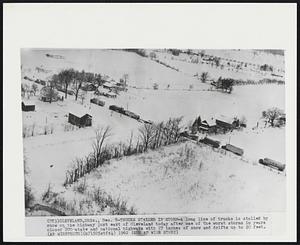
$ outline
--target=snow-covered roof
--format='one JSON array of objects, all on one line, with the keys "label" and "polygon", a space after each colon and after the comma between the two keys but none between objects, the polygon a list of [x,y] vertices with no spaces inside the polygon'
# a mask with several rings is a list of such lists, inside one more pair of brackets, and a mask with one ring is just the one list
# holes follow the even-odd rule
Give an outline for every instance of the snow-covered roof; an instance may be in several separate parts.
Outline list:
[{"label": "snow-covered roof", "polygon": [[106,82],[102,85],[108,87],[113,87],[113,85],[111,83],[107,82]]},{"label": "snow-covered roof", "polygon": [[97,90],[98,92],[107,93],[109,92],[109,90],[105,88],[101,87],[98,87]]},{"label": "snow-covered roof", "polygon": [[211,126],[211,125],[215,125],[215,119],[213,118],[207,118],[203,120],[202,123],[205,121],[207,122],[207,124]]},{"label": "snow-covered roof", "polygon": [[87,114],[91,115],[91,111],[89,109],[82,106],[76,106],[72,107],[69,111],[69,113],[70,113],[79,117],[81,117]]},{"label": "snow-covered roof", "polygon": [[35,103],[31,101],[22,101],[22,103],[26,106],[35,105]]},{"label": "snow-covered roof", "polygon": [[116,96],[117,94],[112,92],[108,92],[107,94],[112,96]]},{"label": "snow-covered roof", "polygon": [[226,116],[221,114],[217,116],[216,115],[215,119],[218,120],[229,123],[230,125],[234,120],[234,118],[232,117]]}]

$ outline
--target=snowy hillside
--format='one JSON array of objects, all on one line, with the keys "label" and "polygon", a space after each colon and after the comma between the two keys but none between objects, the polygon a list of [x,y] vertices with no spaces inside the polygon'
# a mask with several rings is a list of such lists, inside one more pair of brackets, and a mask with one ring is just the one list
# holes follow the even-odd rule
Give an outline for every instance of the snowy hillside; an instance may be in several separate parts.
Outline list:
[{"label": "snowy hillside", "polygon": [[[110,213],[109,207],[102,210],[97,205],[93,208],[94,203],[89,194],[101,189],[114,199],[123,200],[128,207],[133,207],[137,214],[174,213],[183,213],[216,212],[254,212],[258,210],[262,212],[271,211],[281,211],[285,209],[285,177],[259,165],[245,162],[231,155],[223,155],[213,151],[210,147],[197,145],[187,142],[179,145],[166,147],[153,152],[149,152],[141,155],[114,160],[103,166],[60,193],[53,199],[48,202],[53,203],[55,199],[72,205],[73,211],[65,209],[63,212],[77,214]],[[75,190],[84,183],[84,193]]]}]

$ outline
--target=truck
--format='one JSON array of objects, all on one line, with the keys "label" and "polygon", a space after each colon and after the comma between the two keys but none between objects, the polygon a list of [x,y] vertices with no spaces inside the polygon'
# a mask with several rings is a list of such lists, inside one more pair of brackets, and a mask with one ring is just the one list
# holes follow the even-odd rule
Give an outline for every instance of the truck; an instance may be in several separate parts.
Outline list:
[{"label": "truck", "polygon": [[220,141],[215,140],[207,137],[200,139],[199,142],[209,145],[215,148],[219,148],[220,144]]},{"label": "truck", "polygon": [[225,144],[227,145],[223,145],[221,148],[231,152],[237,155],[242,156],[244,152],[244,150],[240,148],[230,144]]},{"label": "truck", "polygon": [[96,104],[100,106],[104,106],[105,104],[105,102],[100,100],[96,98],[92,98],[91,100],[90,98],[90,102]]},{"label": "truck", "polygon": [[124,108],[116,106],[117,105],[110,105],[109,108],[111,110],[118,112],[122,114],[125,114],[125,112]]},{"label": "truck", "polygon": [[198,141],[198,135],[190,133],[188,131],[184,131],[180,133],[180,136],[193,140]]},{"label": "truck", "polygon": [[263,165],[264,165],[278,169],[279,171],[283,171],[285,168],[285,164],[279,162],[268,158],[263,158],[265,159],[259,159],[259,163]]},{"label": "truck", "polygon": [[139,120],[140,118],[140,116],[130,111],[126,110],[125,109],[124,114],[134,119]]}]

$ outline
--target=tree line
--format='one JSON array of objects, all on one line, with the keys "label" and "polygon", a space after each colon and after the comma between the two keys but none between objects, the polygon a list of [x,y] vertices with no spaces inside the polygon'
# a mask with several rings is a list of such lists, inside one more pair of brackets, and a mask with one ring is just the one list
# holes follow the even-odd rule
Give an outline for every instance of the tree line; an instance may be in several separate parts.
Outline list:
[{"label": "tree line", "polygon": [[104,162],[113,159],[136,154],[143,153],[149,150],[154,150],[162,146],[165,146],[180,142],[180,133],[182,128],[181,123],[183,117],[176,118],[171,118],[168,120],[153,124],[145,124],[139,128],[135,143],[133,133],[132,131],[127,142],[120,142],[116,144],[108,144],[107,139],[112,136],[112,132],[109,126],[96,129],[95,134],[95,139],[92,145],[92,150],[90,154],[82,158],[77,158],[74,160],[71,168],[67,170],[64,184],[65,186],[73,183],[86,174],[91,172],[94,169],[104,164]]}]

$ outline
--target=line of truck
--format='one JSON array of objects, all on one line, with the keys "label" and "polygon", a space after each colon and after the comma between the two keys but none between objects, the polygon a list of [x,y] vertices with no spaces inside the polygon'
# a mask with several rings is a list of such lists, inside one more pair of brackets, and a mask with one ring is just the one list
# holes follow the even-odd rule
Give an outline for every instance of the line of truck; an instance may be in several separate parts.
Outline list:
[{"label": "line of truck", "polygon": [[[181,133],[181,136],[187,138],[187,139],[202,143],[210,146],[214,148],[220,148],[221,143],[220,142],[220,141],[209,138],[207,136],[199,140],[197,135],[190,134],[185,131],[186,132]],[[280,162],[273,160],[269,158],[264,158],[257,161],[261,164],[269,167],[274,168],[280,171],[284,171],[286,166],[286,165]],[[226,144],[221,146],[221,148],[225,150],[233,153],[239,156],[241,156],[245,153],[243,149],[238,147],[231,144]]]}]

